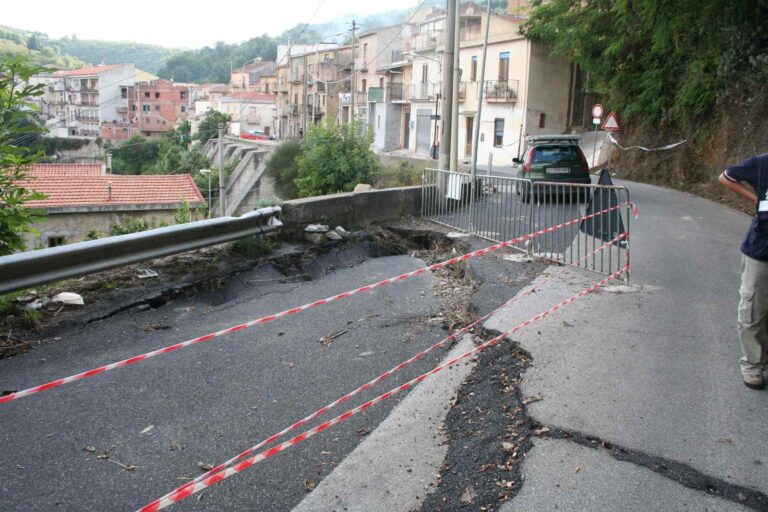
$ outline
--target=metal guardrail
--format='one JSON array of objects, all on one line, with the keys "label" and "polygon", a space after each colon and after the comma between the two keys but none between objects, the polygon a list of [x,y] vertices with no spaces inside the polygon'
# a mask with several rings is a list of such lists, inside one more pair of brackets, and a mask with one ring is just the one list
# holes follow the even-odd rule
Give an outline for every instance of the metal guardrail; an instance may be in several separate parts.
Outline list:
[{"label": "metal guardrail", "polygon": [[[602,274],[611,274],[628,263],[631,210],[629,192],[625,187],[536,181],[518,178],[476,175],[473,194],[472,178],[467,174],[426,168],[423,175],[422,198],[422,216],[433,222],[496,242],[502,242],[621,205],[626,206],[581,222],[569,225],[539,236],[526,243],[516,244],[513,248],[563,264],[572,265]],[[617,238],[621,233],[626,237],[595,255],[586,257],[605,243]]]},{"label": "metal guardrail", "polygon": [[230,241],[252,235],[262,234],[279,229],[283,224],[276,218],[281,212],[281,207],[270,207],[253,211],[238,217],[224,217],[205,220],[91,241],[82,242],[51,248],[18,253],[0,258],[0,293],[6,293],[60,280],[96,272]]}]

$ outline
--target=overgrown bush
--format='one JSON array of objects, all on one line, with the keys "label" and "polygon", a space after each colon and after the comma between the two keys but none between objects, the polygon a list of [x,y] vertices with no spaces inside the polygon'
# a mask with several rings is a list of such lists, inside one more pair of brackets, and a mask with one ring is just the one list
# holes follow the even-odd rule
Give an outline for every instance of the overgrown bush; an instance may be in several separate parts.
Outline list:
[{"label": "overgrown bush", "polygon": [[371,175],[379,169],[378,159],[370,148],[374,135],[359,123],[347,125],[330,124],[309,126],[301,155],[297,158],[298,168],[298,177],[294,180],[300,197],[314,196],[340,192],[351,191],[358,183],[367,183]]},{"label": "overgrown bush", "polygon": [[148,220],[143,218],[136,218],[124,215],[118,223],[112,223],[110,227],[110,235],[121,235],[139,232],[166,226],[168,225],[164,222],[159,222],[154,217]]},{"label": "overgrown bush", "polygon": [[275,182],[275,189],[278,195],[284,199],[293,199],[299,197],[299,191],[295,181],[298,177],[299,171],[297,159],[302,154],[302,144],[299,140],[293,139],[289,139],[282,143],[273,151],[266,164],[266,170],[268,174]]}]

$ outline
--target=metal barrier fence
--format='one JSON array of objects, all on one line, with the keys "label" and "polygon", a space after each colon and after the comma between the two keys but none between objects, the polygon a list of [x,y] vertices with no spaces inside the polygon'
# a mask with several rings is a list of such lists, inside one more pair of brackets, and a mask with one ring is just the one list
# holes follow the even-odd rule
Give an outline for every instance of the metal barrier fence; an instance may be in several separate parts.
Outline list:
[{"label": "metal barrier fence", "polygon": [[[629,263],[629,238],[631,215],[629,191],[621,186],[588,185],[545,182],[535,182],[531,188],[532,224],[530,230],[534,231],[559,224],[572,219],[624,205],[626,206],[584,221],[579,224],[569,225],[533,239],[530,248],[531,253],[562,264],[572,265],[599,273],[610,275]],[[586,254],[621,235],[625,237],[598,254],[585,259]]]},{"label": "metal barrier fence", "polygon": [[[529,233],[532,223],[529,195],[523,195],[523,191],[531,188],[530,180],[507,177],[487,176],[476,176],[473,198],[471,178],[468,174],[432,169],[426,169],[423,176],[422,199],[422,216],[434,222],[490,240],[499,242],[508,240]],[[517,249],[526,250],[521,244]]]},{"label": "metal barrier fence", "polygon": [[[629,262],[629,192],[625,187],[547,182],[533,182],[527,179],[476,175],[474,188],[469,174],[432,169],[425,169],[423,176],[421,217],[437,223],[496,242],[506,241],[545,228],[555,226],[576,218],[626,204],[627,206],[537,237],[529,242],[512,247],[562,264],[573,265],[603,274],[611,274]],[[623,233],[625,237],[597,256],[584,258],[589,253]]]}]

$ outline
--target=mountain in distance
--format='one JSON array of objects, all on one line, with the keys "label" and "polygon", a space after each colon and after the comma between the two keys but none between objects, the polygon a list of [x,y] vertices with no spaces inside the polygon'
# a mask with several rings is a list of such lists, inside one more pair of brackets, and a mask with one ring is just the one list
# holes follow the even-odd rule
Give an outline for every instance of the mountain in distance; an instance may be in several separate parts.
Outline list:
[{"label": "mountain in distance", "polygon": [[133,63],[137,67],[145,71],[155,74],[162,68],[170,57],[180,52],[180,49],[171,48],[155,45],[129,41],[107,41],[80,39],[73,35],[57,39],[51,39],[44,41],[48,45],[59,48],[61,52],[78,58],[86,63],[95,64],[112,64]]}]

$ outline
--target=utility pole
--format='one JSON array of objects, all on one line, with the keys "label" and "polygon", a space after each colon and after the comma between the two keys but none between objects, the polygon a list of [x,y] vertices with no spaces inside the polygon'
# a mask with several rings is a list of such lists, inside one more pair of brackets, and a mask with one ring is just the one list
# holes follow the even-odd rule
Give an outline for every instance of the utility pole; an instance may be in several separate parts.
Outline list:
[{"label": "utility pole", "polygon": [[470,172],[471,176],[471,184],[470,189],[471,193],[470,200],[470,229],[474,229],[474,204],[476,192],[477,159],[478,153],[479,135],[481,123],[482,107],[484,96],[484,83],[485,71],[487,60],[487,51],[490,28],[491,16],[491,0],[487,0],[486,22],[482,55],[482,60],[480,80],[478,84],[478,98],[477,117],[474,123],[472,152]]},{"label": "utility pole", "polygon": [[308,69],[307,62],[308,55],[306,53],[303,58],[303,80],[302,115],[302,138],[306,137],[307,127],[308,105],[308,95],[307,91],[308,87],[308,80],[307,73]]},{"label": "utility pole", "polygon": [[453,109],[454,55],[455,40],[456,36],[455,28],[457,13],[458,0],[447,0],[443,62],[442,87],[442,94],[443,102],[441,116],[441,131],[438,169],[445,170],[450,167],[451,135],[451,122]]},{"label": "utility pole", "polygon": [[355,44],[356,46],[355,33],[357,27],[354,19],[352,22],[351,34],[352,36],[352,57],[351,80],[350,114],[350,119],[354,130],[355,110],[356,83],[355,66]]},{"label": "utility pole", "polygon": [[224,173],[223,135],[225,126],[224,124],[219,124],[218,129],[219,146],[218,150],[219,164],[219,196],[220,216],[222,217],[226,216],[225,198],[226,180]]},{"label": "utility pole", "polygon": [[460,5],[457,4],[457,12],[455,17],[454,30],[454,56],[453,85],[451,126],[449,171],[454,172],[458,172],[458,151],[459,145],[458,141],[459,125],[459,110],[458,106],[459,102],[459,87],[461,70],[460,65],[460,41],[461,37],[460,32]]}]

